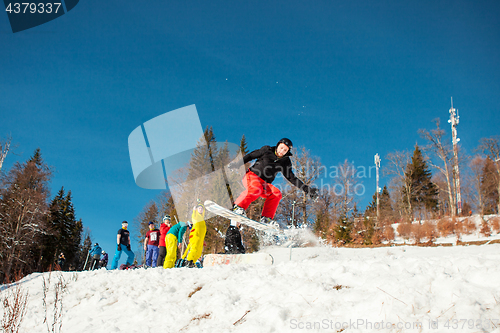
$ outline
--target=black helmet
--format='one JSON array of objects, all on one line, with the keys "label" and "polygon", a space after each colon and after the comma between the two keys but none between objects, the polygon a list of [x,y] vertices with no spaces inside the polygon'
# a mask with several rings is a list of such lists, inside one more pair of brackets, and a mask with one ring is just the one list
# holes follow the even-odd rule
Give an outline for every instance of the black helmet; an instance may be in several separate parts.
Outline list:
[{"label": "black helmet", "polygon": [[286,138],[282,138],[281,141],[280,139],[276,145],[276,149],[278,147],[280,143],[284,143],[289,149],[289,150],[285,156],[292,156],[291,149],[292,151],[293,146],[292,141],[290,139]]},{"label": "black helmet", "polygon": [[95,242],[94,246],[98,246],[100,244],[96,243]]},{"label": "black helmet", "polygon": [[291,150],[293,147],[292,141],[290,139],[286,138],[282,138],[279,142],[278,140],[277,146],[276,144],[277,147],[280,143],[283,143]]}]

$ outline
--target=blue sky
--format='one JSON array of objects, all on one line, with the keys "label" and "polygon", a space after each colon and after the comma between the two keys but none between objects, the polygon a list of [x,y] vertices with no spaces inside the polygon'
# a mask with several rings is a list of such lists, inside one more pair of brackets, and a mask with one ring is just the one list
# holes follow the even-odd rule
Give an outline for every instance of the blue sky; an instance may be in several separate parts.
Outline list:
[{"label": "blue sky", "polygon": [[[148,201],[156,197],[159,191],[141,189],[135,185],[128,153],[127,138],[131,131],[144,122],[168,111],[195,103],[203,127],[212,126],[218,140],[238,143],[242,135],[246,135],[250,149],[276,143],[281,137],[290,137],[296,146],[305,146],[327,166],[334,166],[346,159],[367,168],[373,165],[373,154],[378,153],[383,157],[395,150],[412,149],[416,142],[423,143],[416,131],[421,128],[433,128],[432,120],[438,117],[449,134],[447,122],[451,96],[461,116],[458,131],[462,147],[469,151],[476,147],[480,138],[498,135],[500,94],[500,3],[496,1],[175,1],[126,2],[90,0],[80,2],[73,10],[55,20],[34,28],[13,34],[6,14],[0,15],[0,138],[10,134],[18,148],[5,160],[4,172],[16,161],[25,161],[38,146],[47,162],[55,168],[52,184],[53,196],[63,186],[72,191],[77,215],[105,250],[111,252],[121,220],[133,220]],[[367,194],[359,200],[363,209],[375,191],[375,180],[364,179]]]}]

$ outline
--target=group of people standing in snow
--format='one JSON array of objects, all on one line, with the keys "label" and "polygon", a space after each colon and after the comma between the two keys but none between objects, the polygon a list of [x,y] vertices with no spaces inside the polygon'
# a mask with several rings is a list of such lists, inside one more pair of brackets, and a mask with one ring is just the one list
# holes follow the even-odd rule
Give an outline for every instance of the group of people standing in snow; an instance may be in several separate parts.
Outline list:
[{"label": "group of people standing in snow", "polygon": [[[202,256],[204,239],[206,234],[205,207],[199,202],[193,209],[191,221],[172,224],[170,215],[165,215],[159,230],[155,227],[154,222],[149,222],[149,230],[146,234],[143,244],[145,252],[145,265],[148,267],[162,267],[166,269],[174,267],[177,260],[177,250],[181,248],[183,239],[185,233],[189,228],[189,242],[187,247],[181,258],[185,260],[185,266],[190,267],[195,267],[195,263]],[[117,235],[117,246],[111,269],[117,269],[122,251],[127,254],[126,266],[132,265],[134,258],[134,254],[130,248],[130,235],[128,229],[128,222],[123,221],[122,226]]]}]

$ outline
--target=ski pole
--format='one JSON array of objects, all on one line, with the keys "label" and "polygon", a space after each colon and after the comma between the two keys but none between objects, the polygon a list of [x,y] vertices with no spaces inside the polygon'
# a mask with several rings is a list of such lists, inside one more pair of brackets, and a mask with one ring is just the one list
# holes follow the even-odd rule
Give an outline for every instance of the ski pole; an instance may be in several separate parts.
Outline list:
[{"label": "ski pole", "polygon": [[87,263],[90,252],[89,250],[87,256],[87,257],[84,265],[82,269],[82,271],[84,271]]}]

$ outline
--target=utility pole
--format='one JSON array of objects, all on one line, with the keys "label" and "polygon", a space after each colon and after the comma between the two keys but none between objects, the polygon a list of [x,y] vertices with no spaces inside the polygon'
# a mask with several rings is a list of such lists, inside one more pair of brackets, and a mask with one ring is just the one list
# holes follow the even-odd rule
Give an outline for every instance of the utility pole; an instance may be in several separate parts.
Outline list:
[{"label": "utility pole", "polygon": [[[457,207],[457,214],[460,215],[462,211],[462,206],[460,186],[459,166],[458,159],[458,143],[460,140],[457,136],[457,131],[456,127],[459,122],[458,110],[453,108],[453,100],[451,96],[451,107],[449,111],[450,115],[450,119],[448,121],[451,125],[452,133],[452,137],[454,160],[454,166],[455,184]],[[455,116],[455,111],[458,113]]]},{"label": "utility pole", "polygon": [[379,183],[379,175],[380,161],[381,161],[378,153],[374,156],[374,160],[376,168],[376,203],[377,223],[379,223],[379,194],[380,190]]}]

